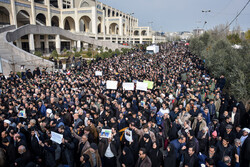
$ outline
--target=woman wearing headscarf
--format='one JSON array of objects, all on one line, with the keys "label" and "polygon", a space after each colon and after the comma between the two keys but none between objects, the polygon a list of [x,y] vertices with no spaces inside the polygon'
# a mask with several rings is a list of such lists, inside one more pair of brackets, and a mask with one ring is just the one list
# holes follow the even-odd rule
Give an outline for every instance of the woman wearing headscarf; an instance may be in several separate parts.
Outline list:
[{"label": "woman wearing headscarf", "polygon": [[154,167],[158,167],[162,166],[163,162],[163,155],[159,148],[158,147],[156,142],[154,142],[150,151],[149,150],[149,154],[148,154],[150,159],[152,163],[152,166]]},{"label": "woman wearing headscarf", "polygon": [[176,167],[176,156],[174,148],[175,147],[171,144],[169,144],[167,148],[167,155],[164,159],[164,167]]},{"label": "woman wearing headscarf", "polygon": [[152,141],[149,134],[144,134],[143,138],[141,139],[140,143],[139,147],[140,145],[140,148],[145,148],[147,153],[148,154],[152,146]]},{"label": "woman wearing headscarf", "polygon": [[134,165],[134,159],[133,154],[130,149],[126,146],[125,146],[119,159],[119,160],[121,167],[133,167]]}]

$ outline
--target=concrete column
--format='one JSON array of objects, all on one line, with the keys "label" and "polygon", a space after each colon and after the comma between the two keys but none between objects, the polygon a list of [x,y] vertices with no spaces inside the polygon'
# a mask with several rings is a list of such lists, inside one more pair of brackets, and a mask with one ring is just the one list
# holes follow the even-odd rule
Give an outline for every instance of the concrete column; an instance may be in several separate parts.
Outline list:
[{"label": "concrete column", "polygon": [[108,17],[108,9],[107,7],[105,13],[106,11],[106,17]]},{"label": "concrete column", "polygon": [[80,32],[80,28],[79,24],[78,15],[77,8],[75,8],[75,20],[74,18],[75,22],[75,30],[76,32]]},{"label": "concrete column", "polygon": [[51,26],[51,11],[50,4],[50,0],[45,0],[46,6],[47,4],[48,14],[47,12],[48,16],[46,19],[47,23],[46,21],[46,26]]},{"label": "concrete column", "polygon": [[35,35],[35,50],[40,51],[41,51],[41,46],[40,35]]},{"label": "concrete column", "polygon": [[17,26],[16,11],[15,0],[11,0],[11,15],[9,16],[13,16],[9,18],[11,18],[10,21],[11,25],[16,25],[17,28]]},{"label": "concrete column", "polygon": [[77,51],[80,51],[81,47],[81,41],[79,39],[77,42]]},{"label": "concrete column", "polygon": [[142,44],[142,36],[140,36],[140,44]]},{"label": "concrete column", "polygon": [[76,48],[76,41],[71,40],[71,50],[73,50],[73,48]]},{"label": "concrete column", "polygon": [[155,36],[153,36],[152,39],[152,43],[155,43]]},{"label": "concrete column", "polygon": [[106,24],[105,16],[104,12],[106,11],[103,12],[103,17],[101,27],[102,30],[101,30],[105,36],[106,32],[105,31],[105,25],[106,27],[105,22]]},{"label": "concrete column", "polygon": [[107,33],[108,34],[110,34],[109,29],[108,23],[106,27]]},{"label": "concrete column", "polygon": [[120,16],[119,21],[119,35],[122,36],[123,34],[123,26],[122,23],[123,25],[122,19]]},{"label": "concrete column", "polygon": [[30,34],[28,35],[29,39],[29,47],[30,53],[34,54],[35,50],[34,41],[34,35],[32,34]]},{"label": "concrete column", "polygon": [[74,8],[74,5],[73,0],[70,0],[71,5],[70,8]]},{"label": "concrete column", "polygon": [[36,24],[36,20],[35,9],[35,5],[34,0],[30,0],[31,4],[31,17],[30,15],[31,19],[30,24]]},{"label": "concrete column", "polygon": [[56,43],[56,48],[58,55],[61,51],[61,44],[60,35],[56,35],[56,39],[55,37]]},{"label": "concrete column", "polygon": [[97,13],[96,6],[93,6],[92,9],[92,20],[91,18],[92,24],[92,32],[93,34],[97,34]]},{"label": "concrete column", "polygon": [[17,39],[16,42],[16,46],[21,49],[22,49],[22,46],[21,39]]},{"label": "concrete column", "polygon": [[116,43],[118,43],[118,35],[116,35]]},{"label": "concrete column", "polygon": [[125,25],[124,32],[125,30],[124,35],[127,36],[127,22],[125,18]]},{"label": "concrete column", "polygon": [[58,0],[58,8],[61,9],[63,8],[63,5],[62,0]]},{"label": "concrete column", "polygon": [[45,49],[45,53],[49,53],[49,44],[48,35],[44,35],[44,41]]}]

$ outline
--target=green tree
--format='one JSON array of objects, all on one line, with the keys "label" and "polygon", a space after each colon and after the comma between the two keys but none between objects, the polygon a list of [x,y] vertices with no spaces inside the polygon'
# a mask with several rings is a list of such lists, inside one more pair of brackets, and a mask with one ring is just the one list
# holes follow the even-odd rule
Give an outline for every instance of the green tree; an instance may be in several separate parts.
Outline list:
[{"label": "green tree", "polygon": [[234,44],[238,44],[241,43],[241,40],[238,33],[234,33],[234,34],[227,35],[227,39],[231,42],[230,43]]},{"label": "green tree", "polygon": [[53,50],[50,57],[54,57],[52,58],[57,59],[58,58],[58,54],[56,50]]},{"label": "green tree", "polygon": [[249,43],[250,41],[250,30],[248,30],[245,34],[245,38]]},{"label": "green tree", "polygon": [[87,56],[90,57],[92,56],[92,52],[90,50],[87,52]]}]

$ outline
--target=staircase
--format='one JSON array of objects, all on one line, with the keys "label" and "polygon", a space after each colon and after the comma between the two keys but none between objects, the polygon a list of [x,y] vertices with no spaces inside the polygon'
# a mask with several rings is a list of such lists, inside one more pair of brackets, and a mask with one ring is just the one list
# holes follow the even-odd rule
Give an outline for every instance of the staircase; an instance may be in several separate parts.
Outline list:
[{"label": "staircase", "polygon": [[[10,71],[19,72],[23,70],[28,69],[34,70],[37,67],[44,68],[48,68],[49,72],[50,71],[53,69],[54,63],[50,61],[43,59],[27,52],[6,41],[6,32],[0,34],[0,55],[3,73],[6,76],[8,76]],[[24,69],[20,68],[24,65]]]},{"label": "staircase", "polygon": [[[42,20],[36,19],[36,23],[39,25],[46,26],[46,24],[41,21]],[[26,18],[26,19],[30,19],[30,16],[29,16],[23,12],[21,11],[20,10],[20,14]]]}]

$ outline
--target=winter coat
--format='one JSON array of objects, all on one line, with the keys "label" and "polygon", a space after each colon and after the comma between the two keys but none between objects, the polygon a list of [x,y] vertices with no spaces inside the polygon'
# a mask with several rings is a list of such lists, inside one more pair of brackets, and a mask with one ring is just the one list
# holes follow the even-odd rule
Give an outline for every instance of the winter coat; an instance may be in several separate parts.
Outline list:
[{"label": "winter coat", "polygon": [[[98,152],[98,150],[95,150],[96,165],[98,167],[102,166],[102,164],[100,156]],[[89,148],[84,154],[87,154],[90,158],[89,159],[91,166],[91,167],[95,167],[93,165],[93,159],[92,154]]]},{"label": "winter coat", "polygon": [[137,162],[135,167],[148,167],[152,167],[152,164],[150,158],[147,156],[146,156],[143,161],[142,161],[140,166],[139,166],[140,158],[138,158]]},{"label": "winter coat", "polygon": [[[207,126],[206,122],[203,118],[200,124],[199,131],[200,131],[205,127]],[[195,118],[193,124],[192,125],[192,129],[195,131],[198,120],[199,119]]]}]

